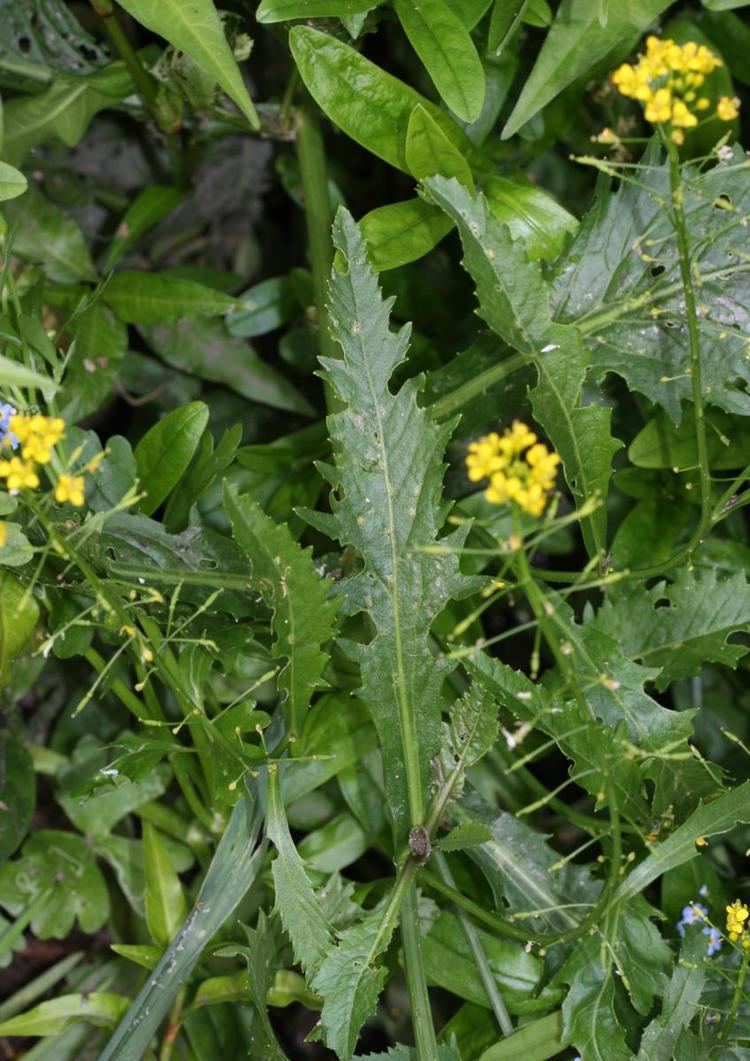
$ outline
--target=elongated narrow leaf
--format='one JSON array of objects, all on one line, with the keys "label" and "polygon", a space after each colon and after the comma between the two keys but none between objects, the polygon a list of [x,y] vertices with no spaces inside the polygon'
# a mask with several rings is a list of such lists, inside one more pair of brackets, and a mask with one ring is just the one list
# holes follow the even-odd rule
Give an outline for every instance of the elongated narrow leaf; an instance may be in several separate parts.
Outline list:
[{"label": "elongated narrow leaf", "polygon": [[514,1033],[486,1050],[478,1061],[547,1061],[561,1053],[565,1045],[562,1036],[562,1017],[560,1011],[556,1011],[526,1024]]},{"label": "elongated narrow leaf", "polygon": [[325,917],[305,870],[303,861],[296,850],[289,829],[281,797],[278,769],[269,772],[267,789],[266,834],[278,852],[272,866],[275,889],[275,907],[291,940],[295,957],[310,976],[318,969],[334,946],[333,932]]},{"label": "elongated narrow leaf", "polygon": [[706,952],[706,937],[698,925],[687,929],[679,961],[664,992],[661,1013],[650,1022],[643,1034],[638,1055],[638,1061],[670,1061],[679,1055],[674,1050],[682,1030],[688,1026],[698,1010],[706,977],[706,965],[703,959]]},{"label": "elongated narrow leaf", "polygon": [[[483,195],[473,197],[457,181],[434,177],[425,182],[429,198],[443,208],[459,228],[464,250],[464,264],[476,282],[480,316],[510,345],[527,355],[538,371],[538,383],[531,396],[535,414],[563,460],[566,477],[578,505],[597,498],[606,499],[613,455],[620,444],[610,436],[610,411],[602,406],[581,406],[583,384],[589,355],[577,330],[552,323],[548,288],[537,265],[528,261],[523,248],[512,240],[507,228],[496,220]],[[606,539],[606,515],[603,503],[583,524],[585,540],[592,556],[603,549]]]},{"label": "elongated narrow leaf", "polygon": [[183,197],[182,192],[175,187],[160,185],[150,185],[142,190],[125,212],[118,226],[116,234],[109,247],[104,262],[103,270],[110,270],[144,234],[161,220],[177,206]]},{"label": "elongated narrow leaf", "polygon": [[285,657],[287,662],[278,679],[284,694],[283,706],[287,735],[294,742],[299,738],[312,695],[322,685],[322,673],[329,657],[321,648],[333,637],[338,601],[330,598],[330,582],[320,576],[314,568],[311,551],[300,548],[285,524],[279,524],[269,516],[248,496],[238,497],[236,489],[226,486],[224,493],[224,507],[230,520],[234,536],[245,552],[251,565],[253,584],[273,610],[273,627],[275,640],[272,651],[274,658]]},{"label": "elongated narrow leaf", "polygon": [[152,514],[166,498],[188,468],[208,422],[209,409],[203,402],[193,402],[172,411],[155,424],[140,440],[134,451],[140,484],[145,496],[140,503],[141,510],[147,515]]},{"label": "elongated narrow leaf", "polygon": [[617,47],[623,55],[638,37],[670,4],[672,0],[618,0],[609,6],[607,20],[603,25],[599,16],[599,5],[593,0],[563,0],[530,76],[503,131],[503,138],[511,136],[570,84],[589,72],[593,64],[603,59]]},{"label": "elongated narrow leaf", "polygon": [[145,913],[148,929],[155,943],[166,946],[174,936],[186,913],[184,896],[179,878],[171,862],[169,851],[157,830],[149,822],[144,822],[143,836],[145,885]]},{"label": "elongated narrow leaf", "polygon": [[264,24],[271,24],[293,19],[328,18],[344,18],[365,12],[377,5],[378,0],[262,0],[257,9],[256,14],[257,21]]},{"label": "elongated narrow leaf", "polygon": [[478,118],[484,101],[485,87],[484,70],[469,32],[445,0],[420,0],[419,4],[411,0],[395,0],[394,5],[401,25],[445,103],[462,121],[471,122]]},{"label": "elongated narrow leaf", "polygon": [[750,782],[746,781],[737,787],[698,807],[689,818],[663,841],[652,848],[651,854],[632,871],[617,891],[615,899],[622,900],[635,896],[642,891],[654,880],[669,870],[681,865],[697,856],[702,849],[696,845],[696,840],[727,832],[739,822],[745,823],[750,821]]},{"label": "elongated narrow leaf", "polygon": [[563,1037],[567,1042],[571,1042],[587,1061],[632,1061],[633,1055],[626,1043],[625,1030],[620,1021],[615,1007],[616,981],[612,968],[605,966],[602,954],[603,949],[601,940],[594,936],[577,945],[573,957],[559,974],[570,983],[570,989],[563,1004]]},{"label": "elongated narrow leaf", "polygon": [[128,999],[120,994],[101,992],[64,995],[57,998],[43,1002],[27,1012],[0,1023],[0,1036],[10,1036],[27,1037],[59,1035],[73,1022],[86,1021],[95,1025],[113,1025],[127,1009]]},{"label": "elongated narrow leaf", "polygon": [[254,128],[258,127],[258,117],[224,33],[223,25],[212,0],[120,0],[121,6],[137,20],[153,32],[163,37],[178,50],[182,51],[217,82],[237,105]]},{"label": "elongated narrow leaf", "polygon": [[402,81],[385,72],[342,41],[307,26],[295,26],[290,33],[290,45],[301,76],[308,89],[326,115],[348,135],[367,149],[395,167],[408,172],[405,154],[405,143],[410,116],[417,105],[422,105],[433,118],[447,138],[461,151],[470,151],[471,145],[461,130],[443,111]]},{"label": "elongated narrow leaf", "polygon": [[58,389],[57,384],[48,378],[5,356],[0,354],[0,386],[7,387],[34,387],[42,389],[47,392],[53,392]]},{"label": "elongated narrow leaf", "polygon": [[[333,271],[331,282],[331,329],[343,352],[343,360],[325,359],[324,374],[345,408],[328,419],[336,466],[325,471],[335,489],[331,496],[332,516],[307,512],[308,519],[331,536],[355,548],[365,564],[362,572],[338,584],[350,612],[367,611],[377,632],[368,644],[350,646],[361,666],[362,694],[373,716],[383,751],[387,794],[396,835],[404,841],[409,815],[422,815],[430,763],[439,743],[440,687],[452,664],[433,658],[428,639],[430,624],[450,598],[471,592],[476,582],[460,575],[455,555],[426,556],[421,547],[436,542],[443,518],[440,506],[444,448],[454,425],[436,425],[418,404],[419,381],[410,380],[393,395],[389,385],[393,372],[406,356],[409,328],[393,334],[389,327],[390,302],[382,300],[376,277],[366,260],[364,240],[350,216],[341,210],[333,229],[342,264]],[[414,785],[408,794],[404,758]],[[466,528],[449,540],[459,545]]]},{"label": "elongated narrow leaf", "polygon": [[127,323],[150,325],[164,324],[183,318],[223,315],[236,307],[236,300],[215,289],[190,280],[139,271],[123,271],[113,276],[103,289],[102,297],[120,319]]},{"label": "elongated narrow leaf", "polygon": [[235,804],[228,824],[212,860],[195,904],[178,933],[147,980],[100,1056],[99,1061],[140,1061],[165,1016],[204,948],[232,913],[254,881],[262,863],[266,845],[257,846],[262,819],[259,803],[246,797]]},{"label": "elongated narrow leaf", "polygon": [[413,176],[419,180],[438,174],[447,177],[455,177],[473,191],[473,180],[470,167],[464,156],[448,139],[438,125],[422,105],[416,106],[410,117],[407,133],[405,152],[407,164]]}]

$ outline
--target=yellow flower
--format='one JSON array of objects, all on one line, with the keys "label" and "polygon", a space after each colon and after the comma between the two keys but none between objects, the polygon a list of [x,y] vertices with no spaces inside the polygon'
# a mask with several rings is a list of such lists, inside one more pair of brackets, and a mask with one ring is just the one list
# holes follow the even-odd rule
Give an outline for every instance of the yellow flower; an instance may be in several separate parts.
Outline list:
[{"label": "yellow flower", "polygon": [[717,117],[722,121],[731,121],[739,116],[739,110],[740,102],[737,97],[732,98],[727,96],[719,98],[717,106]]},{"label": "yellow flower", "polygon": [[15,435],[21,445],[21,454],[23,458],[42,464],[48,463],[51,459],[51,449],[64,438],[65,424],[61,418],[51,418],[38,414],[15,414],[10,420],[10,432]]},{"label": "yellow flower", "polygon": [[730,941],[737,942],[744,932],[746,922],[750,913],[747,905],[737,899],[730,905],[726,906],[726,928]]},{"label": "yellow flower", "polygon": [[33,462],[24,460],[18,457],[0,460],[0,478],[6,479],[8,490],[12,492],[25,488],[34,489],[39,488],[39,480]]},{"label": "yellow flower", "polygon": [[[682,46],[669,39],[663,40],[650,35],[646,42],[646,50],[635,65],[623,64],[613,74],[611,80],[621,95],[638,100],[644,104],[644,117],[653,124],[664,126],[671,139],[678,144],[684,143],[684,129],[693,128],[699,121],[694,111],[703,111],[710,105],[705,98],[698,99],[695,90],[701,87],[707,76],[722,63],[706,46],[690,42]],[[723,121],[736,117],[738,102],[725,97],[719,103],[718,115]]]},{"label": "yellow flower", "polygon": [[4,521],[0,521],[0,548],[4,547],[7,541],[8,533],[8,524]]},{"label": "yellow flower", "polygon": [[501,436],[494,432],[470,444],[466,461],[469,477],[471,481],[490,480],[484,496],[492,503],[501,504],[512,501],[529,514],[536,516],[543,514],[548,495],[554,488],[560,457],[555,453],[550,453],[545,445],[537,441],[537,436],[522,422],[514,421],[511,427]]},{"label": "yellow flower", "polygon": [[84,491],[84,478],[81,476],[76,476],[60,475],[55,486],[54,496],[56,501],[60,503],[68,502],[74,506],[79,507],[83,506],[85,502]]}]

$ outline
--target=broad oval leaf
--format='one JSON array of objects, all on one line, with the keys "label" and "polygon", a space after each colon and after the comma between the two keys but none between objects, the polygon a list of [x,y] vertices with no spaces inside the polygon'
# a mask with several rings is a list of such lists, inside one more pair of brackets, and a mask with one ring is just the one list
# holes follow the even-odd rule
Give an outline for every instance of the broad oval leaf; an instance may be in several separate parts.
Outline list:
[{"label": "broad oval leaf", "polygon": [[212,0],[120,0],[120,5],[139,22],[187,55],[219,84],[244,114],[253,128],[259,128],[258,117],[224,33],[222,22]]},{"label": "broad oval leaf", "polygon": [[464,156],[448,139],[435,121],[423,106],[418,105],[410,115],[405,149],[406,161],[412,175],[419,180],[438,174],[447,177],[454,177],[473,191],[473,179],[471,169]]},{"label": "broad oval leaf", "polygon": [[16,198],[23,194],[27,190],[28,183],[25,176],[17,169],[13,166],[5,162],[0,161],[0,201],[5,201]]},{"label": "broad oval leaf", "polygon": [[147,515],[152,514],[168,496],[187,469],[196,451],[209,417],[209,410],[203,402],[192,402],[167,414],[144,435],[134,450],[140,485],[146,496],[140,501],[140,509]]},{"label": "broad oval leaf", "polygon": [[435,247],[453,227],[452,221],[438,208],[419,198],[414,198],[376,208],[360,219],[359,225],[367,245],[368,257],[374,268],[380,271],[389,270],[419,259]]}]

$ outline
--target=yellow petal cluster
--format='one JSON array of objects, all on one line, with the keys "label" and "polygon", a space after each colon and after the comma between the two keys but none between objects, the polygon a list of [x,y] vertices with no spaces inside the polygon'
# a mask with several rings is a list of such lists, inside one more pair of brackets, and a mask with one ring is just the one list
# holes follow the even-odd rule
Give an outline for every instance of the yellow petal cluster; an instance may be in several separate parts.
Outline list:
[{"label": "yellow petal cluster", "polygon": [[[737,942],[743,935],[748,917],[750,913],[749,907],[737,899],[731,904],[726,906],[726,927],[729,939],[733,942]],[[743,947],[745,944],[745,940],[743,940]],[[747,945],[750,946],[750,940]]]},{"label": "yellow petal cluster", "polygon": [[[684,141],[684,130],[695,127],[699,122],[698,114],[709,109],[711,100],[698,94],[707,76],[723,63],[707,46],[689,42],[681,46],[672,40],[648,36],[646,43],[646,52],[640,56],[636,64],[623,64],[612,74],[612,81],[619,92],[644,104],[645,119],[655,125],[664,125],[673,141],[680,144]],[[723,121],[731,121],[739,112],[739,100],[722,97],[717,106],[716,115]]]},{"label": "yellow petal cluster", "polygon": [[[38,468],[51,462],[53,449],[65,436],[65,421],[58,417],[49,417],[39,414],[12,413],[9,418],[5,433],[0,442],[0,449],[18,451],[7,458],[0,458],[0,480],[4,479],[8,490],[14,492],[25,489],[34,490],[40,487]],[[85,504],[84,489],[84,480],[82,476],[59,475],[55,484],[54,497],[60,503],[67,502],[78,508]]]},{"label": "yellow petal cluster", "polygon": [[466,462],[469,480],[476,482],[486,479],[488,483],[485,495],[489,502],[500,504],[511,501],[534,517],[543,514],[549,493],[554,489],[560,457],[555,453],[550,451],[523,422],[516,420],[502,435],[493,432],[470,444]]},{"label": "yellow petal cluster", "polygon": [[5,479],[9,491],[17,491],[23,489],[38,489],[40,481],[34,463],[15,456],[9,459],[0,459],[0,479]]},{"label": "yellow petal cluster", "polygon": [[37,414],[28,415],[16,414],[10,418],[10,431],[17,439],[21,446],[21,454],[24,459],[40,464],[46,464],[51,460],[52,448],[64,438],[65,424],[61,418],[52,418]]},{"label": "yellow petal cluster", "polygon": [[55,499],[58,503],[63,503],[68,502],[74,506],[79,507],[83,506],[85,502],[84,487],[84,480],[83,476],[71,476],[62,474],[57,480],[54,493]]}]

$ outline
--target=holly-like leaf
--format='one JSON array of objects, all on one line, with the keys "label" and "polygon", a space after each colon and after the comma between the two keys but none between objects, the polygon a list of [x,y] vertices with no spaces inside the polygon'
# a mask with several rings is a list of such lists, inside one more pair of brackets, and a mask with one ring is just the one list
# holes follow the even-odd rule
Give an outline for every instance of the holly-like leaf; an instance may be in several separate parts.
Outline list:
[{"label": "holly-like leaf", "polygon": [[660,1014],[649,1023],[642,1036],[638,1056],[639,1061],[669,1061],[677,1055],[675,1047],[682,1031],[687,1027],[698,1010],[706,976],[705,956],[706,950],[706,937],[699,926],[688,926],[678,962],[664,992]]},{"label": "holly-like leaf", "polygon": [[570,958],[559,974],[559,978],[571,986],[563,1003],[563,1040],[575,1046],[580,1055],[590,1061],[630,1061],[634,1056],[626,1044],[624,1028],[618,1019],[615,1008],[615,995],[620,990],[611,969],[606,969],[602,961],[602,942],[596,935],[578,944]]},{"label": "holly-like leaf", "polygon": [[746,631],[750,622],[750,586],[742,573],[738,572],[723,578],[713,569],[682,568],[673,583],[663,581],[649,589],[641,585],[627,585],[605,601],[591,625],[614,640],[625,655],[648,666],[662,668],[655,683],[661,691],[678,679],[697,675],[706,662],[720,663],[734,668],[747,651],[747,645],[727,641],[730,634]]},{"label": "holly-like leaf", "polygon": [[[522,244],[514,242],[507,227],[498,222],[483,195],[473,196],[457,181],[434,177],[425,181],[428,197],[446,212],[458,226],[464,250],[464,265],[476,283],[480,317],[511,346],[526,355],[537,369],[538,383],[531,395],[535,416],[543,426],[563,461],[566,477],[578,505],[595,498],[606,499],[613,455],[620,446],[609,432],[610,411],[599,405],[582,406],[582,391],[589,355],[576,328],[561,327],[552,323],[549,290],[536,263],[529,262]],[[606,518],[603,504],[582,523],[589,551],[593,555],[605,546]]]},{"label": "holly-like leaf", "polygon": [[70,933],[76,919],[83,931],[94,932],[102,926],[109,914],[109,901],[106,883],[95,861],[91,848],[83,836],[62,831],[40,830],[33,833],[25,843],[20,857],[0,867],[0,903],[12,914],[17,915],[31,902],[46,892],[48,897],[30,923],[36,937],[63,939]]},{"label": "holly-like leaf", "polygon": [[334,636],[338,601],[330,596],[331,583],[316,572],[310,550],[303,550],[293,538],[287,526],[266,515],[257,503],[248,496],[239,497],[236,489],[226,486],[224,493],[224,507],[230,520],[235,538],[245,551],[252,568],[252,583],[273,611],[273,629],[275,638],[272,650],[274,658],[285,657],[287,662],[279,676],[279,686],[284,693],[283,706],[288,738],[295,741],[299,738],[312,695],[322,684],[322,674],[328,658],[322,647]]},{"label": "holly-like leaf", "polygon": [[[393,334],[388,320],[391,303],[382,298],[376,277],[367,261],[363,237],[349,215],[340,210],[333,229],[340,258],[330,280],[332,333],[344,352],[341,360],[325,359],[324,374],[344,408],[328,418],[336,465],[324,471],[334,489],[330,499],[332,514],[306,513],[306,518],[324,532],[355,549],[364,563],[361,572],[338,583],[349,612],[368,612],[376,632],[368,644],[347,644],[360,665],[363,697],[371,711],[383,751],[387,795],[396,836],[404,840],[409,814],[423,819],[430,760],[437,750],[440,733],[440,688],[452,664],[434,658],[429,645],[430,625],[449,600],[475,590],[477,581],[461,576],[454,552],[427,556],[423,547],[436,544],[444,516],[441,492],[443,471],[442,454],[454,425],[436,425],[417,402],[420,380],[409,380],[394,395],[389,386],[392,374],[406,356],[409,328]],[[467,527],[445,539],[454,545],[462,544]]]},{"label": "holly-like leaf", "polygon": [[[681,418],[681,403],[692,398],[689,349],[675,232],[668,205],[670,197],[668,166],[661,161],[656,143],[643,156],[637,184],[625,182],[614,196],[604,183],[594,207],[581,226],[557,277],[554,299],[556,320],[577,324],[586,335],[594,336],[590,372],[598,378],[610,371],[622,376],[630,387],[664,408],[676,424]],[[748,163],[741,149],[735,148],[734,157],[702,173],[688,167],[684,172],[684,202],[698,301],[703,390],[706,402],[730,412],[750,415],[750,364],[746,356],[750,314],[750,281],[743,253],[745,238],[744,220],[750,209],[750,184],[746,178]]]}]

